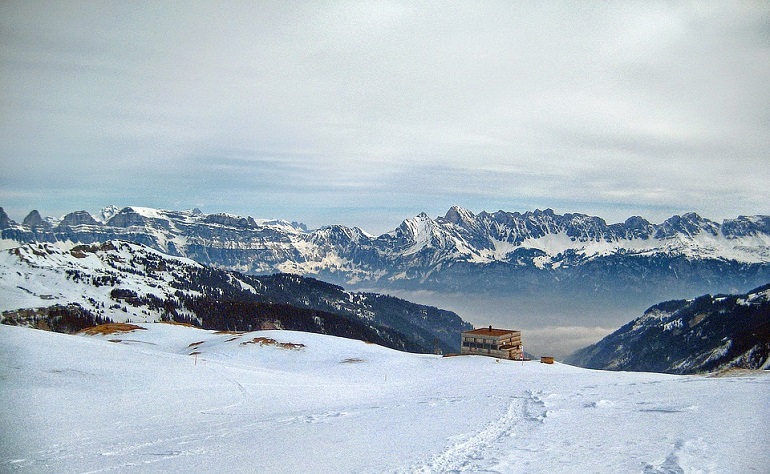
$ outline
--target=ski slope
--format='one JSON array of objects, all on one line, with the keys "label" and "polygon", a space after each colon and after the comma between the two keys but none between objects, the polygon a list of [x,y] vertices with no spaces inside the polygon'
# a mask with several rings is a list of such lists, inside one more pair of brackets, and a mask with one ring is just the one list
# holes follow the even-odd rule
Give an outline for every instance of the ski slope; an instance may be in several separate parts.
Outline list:
[{"label": "ski slope", "polygon": [[519,473],[594,472],[692,473],[697,472],[767,472],[770,410],[770,375],[766,372],[735,373],[719,377],[593,371],[557,364],[504,361],[481,357],[445,357],[408,354],[357,341],[292,331],[264,331],[243,334],[219,333],[175,325],[147,323],[132,331],[98,335],[65,335],[18,327],[0,326],[0,472],[46,473],[125,472],[372,472],[376,473],[487,472]]}]

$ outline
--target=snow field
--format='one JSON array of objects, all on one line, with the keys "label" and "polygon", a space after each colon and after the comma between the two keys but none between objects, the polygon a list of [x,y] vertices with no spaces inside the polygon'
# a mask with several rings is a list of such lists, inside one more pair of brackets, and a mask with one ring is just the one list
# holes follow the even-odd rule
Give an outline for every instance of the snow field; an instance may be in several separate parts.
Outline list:
[{"label": "snow field", "polygon": [[[173,277],[173,268],[168,272],[154,272],[152,277],[134,274],[134,270],[147,270],[127,264],[137,255],[157,255],[171,266],[183,267],[187,266],[200,267],[198,263],[186,258],[167,256],[149,248],[125,242],[118,242],[119,248],[109,253],[88,253],[78,258],[73,256],[68,249],[64,250],[53,244],[39,244],[43,250],[28,245],[18,248],[19,255],[0,251],[0,310],[14,310],[20,308],[37,308],[61,304],[76,303],[87,309],[116,321],[135,320],[153,321],[160,320],[161,313],[144,307],[140,309],[111,298],[112,285],[95,286],[89,281],[91,277],[114,277],[120,280],[119,288],[130,288],[140,296],[152,294],[162,298],[172,297],[176,290],[167,284]],[[87,276],[86,281],[73,279],[65,273],[69,271],[83,272]],[[127,311],[122,311],[120,307],[126,307]],[[247,286],[241,281],[241,286]]]},{"label": "snow field", "polygon": [[584,472],[763,472],[770,463],[767,428],[770,376],[763,372],[731,377],[678,376],[584,370],[560,364],[525,363],[478,357],[441,357],[403,353],[358,341],[292,331],[262,331],[244,334],[221,333],[168,324],[141,324],[144,330],[96,336],[72,336],[0,325],[0,399],[1,413],[0,472],[396,472],[494,472],[517,473]]}]

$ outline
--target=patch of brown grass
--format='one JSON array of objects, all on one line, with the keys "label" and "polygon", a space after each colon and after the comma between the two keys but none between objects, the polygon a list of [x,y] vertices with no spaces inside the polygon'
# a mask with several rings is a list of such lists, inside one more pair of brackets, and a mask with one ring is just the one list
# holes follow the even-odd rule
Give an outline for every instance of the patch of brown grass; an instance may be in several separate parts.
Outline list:
[{"label": "patch of brown grass", "polygon": [[239,331],[221,330],[217,330],[219,331],[215,331],[214,334],[218,334],[237,335],[241,335],[245,333],[244,331]]},{"label": "patch of brown grass", "polygon": [[158,323],[165,324],[189,327],[198,329],[198,327],[192,324],[183,322],[171,321],[161,321]]},{"label": "patch of brown grass", "polygon": [[189,348],[196,347],[204,343],[206,341],[198,341],[196,342],[190,343],[187,347]]},{"label": "patch of brown grass", "polygon": [[759,369],[749,369],[738,367],[732,367],[730,368],[726,368],[715,372],[707,373],[706,376],[709,377],[739,377],[756,375],[769,373],[768,371]]},{"label": "patch of brown grass", "polygon": [[365,360],[357,358],[347,358],[340,362],[341,363],[361,363],[365,362]]},{"label": "patch of brown grass", "polygon": [[80,331],[76,334],[97,335],[105,335],[129,332],[136,330],[146,330],[143,327],[128,323],[109,323],[86,328]]},{"label": "patch of brown grass", "polygon": [[275,339],[264,337],[256,337],[249,341],[245,341],[240,343],[241,346],[245,346],[251,344],[258,344],[262,346],[268,345],[291,350],[297,350],[306,347],[304,344],[298,343],[278,343]]}]

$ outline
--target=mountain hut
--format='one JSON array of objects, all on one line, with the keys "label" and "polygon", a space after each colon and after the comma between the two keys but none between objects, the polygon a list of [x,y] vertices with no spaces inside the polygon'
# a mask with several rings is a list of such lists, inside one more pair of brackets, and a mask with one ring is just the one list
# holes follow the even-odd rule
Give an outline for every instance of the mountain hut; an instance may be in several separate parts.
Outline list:
[{"label": "mountain hut", "polygon": [[463,332],[462,334],[461,355],[482,355],[505,359],[519,360],[523,358],[523,353],[521,337],[521,332],[513,330],[494,328],[491,325],[487,328],[481,328]]}]

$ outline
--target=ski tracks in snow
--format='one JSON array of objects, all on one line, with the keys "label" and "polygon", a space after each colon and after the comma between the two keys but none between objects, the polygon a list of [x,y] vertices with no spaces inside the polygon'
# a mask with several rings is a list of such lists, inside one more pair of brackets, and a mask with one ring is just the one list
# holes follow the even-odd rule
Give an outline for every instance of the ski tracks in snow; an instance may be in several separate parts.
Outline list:
[{"label": "ski tracks in snow", "polygon": [[708,456],[709,449],[707,444],[701,439],[695,439],[683,440],[679,439],[674,445],[671,451],[663,462],[659,464],[643,463],[643,474],[683,474],[687,472],[713,472],[716,468],[715,464],[709,461]]},{"label": "ski tracks in snow", "polygon": [[481,429],[466,436],[451,444],[425,464],[410,468],[405,472],[416,473],[434,473],[438,472],[447,473],[476,472],[483,471],[483,465],[493,464],[494,460],[487,454],[506,438],[513,436],[517,427],[521,427],[525,423],[529,424],[542,423],[546,415],[545,408],[539,393],[527,391],[525,396],[511,397],[510,401],[500,417],[488,423]]}]

